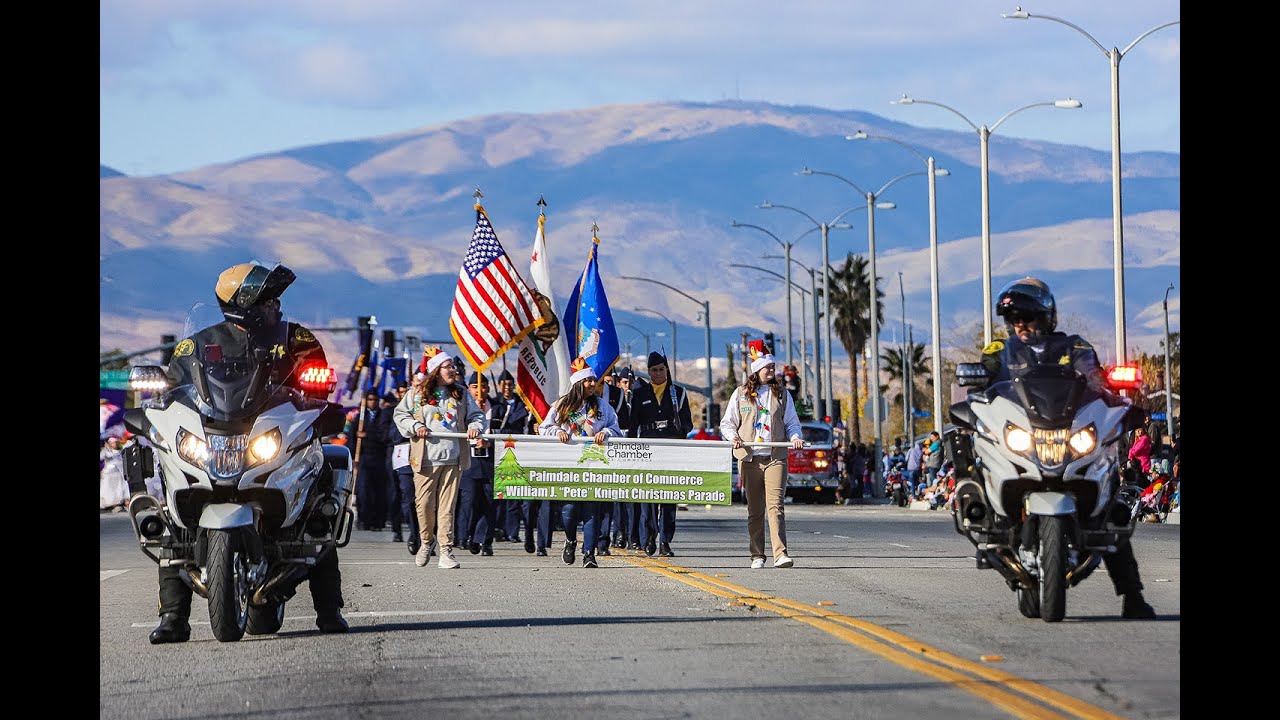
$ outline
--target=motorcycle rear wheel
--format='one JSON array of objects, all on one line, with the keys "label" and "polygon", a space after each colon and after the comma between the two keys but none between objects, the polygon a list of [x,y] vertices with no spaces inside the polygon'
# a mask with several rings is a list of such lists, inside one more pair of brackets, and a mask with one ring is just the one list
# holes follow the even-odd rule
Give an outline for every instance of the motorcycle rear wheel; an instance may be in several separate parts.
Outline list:
[{"label": "motorcycle rear wheel", "polygon": [[238,550],[236,539],[226,531],[210,530],[208,536],[208,596],[210,620],[214,636],[221,642],[239,641],[243,636],[247,626],[249,602],[248,571],[248,559]]},{"label": "motorcycle rear wheel", "polygon": [[246,632],[251,635],[261,635],[277,633],[283,625],[285,602],[277,603],[269,602],[260,606],[248,606]]},{"label": "motorcycle rear wheel", "polygon": [[1066,518],[1062,516],[1041,516],[1039,520],[1040,610],[1042,619],[1047,622],[1059,622],[1065,617],[1066,601]]}]

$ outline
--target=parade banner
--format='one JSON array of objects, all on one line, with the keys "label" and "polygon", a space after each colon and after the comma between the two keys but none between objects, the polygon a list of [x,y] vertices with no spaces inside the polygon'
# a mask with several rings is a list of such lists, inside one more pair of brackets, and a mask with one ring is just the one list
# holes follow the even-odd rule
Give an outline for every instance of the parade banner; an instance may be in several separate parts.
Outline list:
[{"label": "parade banner", "polygon": [[642,440],[608,441],[603,446],[588,442],[563,443],[509,436],[495,441],[496,459],[494,478],[494,499],[548,499],[556,501],[602,501],[731,505],[732,455],[727,445],[705,441],[678,445],[654,444]]}]

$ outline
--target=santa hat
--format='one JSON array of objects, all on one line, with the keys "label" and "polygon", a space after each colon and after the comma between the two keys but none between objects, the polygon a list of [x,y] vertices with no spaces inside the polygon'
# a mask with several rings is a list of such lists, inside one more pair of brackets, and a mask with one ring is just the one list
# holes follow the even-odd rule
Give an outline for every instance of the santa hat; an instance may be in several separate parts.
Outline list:
[{"label": "santa hat", "polygon": [[595,371],[589,366],[584,358],[578,357],[570,364],[571,376],[571,383],[575,384],[584,379],[597,377]]},{"label": "santa hat", "polygon": [[452,357],[445,353],[438,346],[428,346],[424,345],[423,354],[423,359],[419,366],[419,372],[429,375],[443,364],[453,359]]},{"label": "santa hat", "polygon": [[750,360],[750,370],[753,375],[765,367],[775,363],[774,356],[766,352],[764,340],[753,340],[748,343],[748,352]]}]

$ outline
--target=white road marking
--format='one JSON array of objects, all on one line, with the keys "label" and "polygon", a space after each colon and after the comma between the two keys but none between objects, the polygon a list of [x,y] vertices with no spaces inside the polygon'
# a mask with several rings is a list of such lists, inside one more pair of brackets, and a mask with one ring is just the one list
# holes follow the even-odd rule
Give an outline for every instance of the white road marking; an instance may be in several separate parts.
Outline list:
[{"label": "white road marking", "polygon": [[[463,609],[456,610],[402,611],[343,612],[343,616],[349,619],[365,617],[376,618],[383,618],[403,616],[423,616],[453,614],[471,614],[496,613],[501,611],[484,609],[479,610]],[[306,621],[313,624],[315,620],[315,615],[306,614],[298,616],[286,616],[285,621]],[[132,623],[130,628],[153,628],[155,623]],[[190,625],[210,625],[209,620],[198,621],[192,620]]]},{"label": "white road marking", "polygon": [[833,535],[833,537],[843,539],[852,539],[851,537],[840,535]]},{"label": "white road marking", "polygon": [[108,579],[128,572],[126,568],[125,570],[100,570],[100,582],[104,581]]},{"label": "white road marking", "polygon": [[892,545],[900,548],[909,549],[910,547],[911,546],[897,543],[889,543]]}]

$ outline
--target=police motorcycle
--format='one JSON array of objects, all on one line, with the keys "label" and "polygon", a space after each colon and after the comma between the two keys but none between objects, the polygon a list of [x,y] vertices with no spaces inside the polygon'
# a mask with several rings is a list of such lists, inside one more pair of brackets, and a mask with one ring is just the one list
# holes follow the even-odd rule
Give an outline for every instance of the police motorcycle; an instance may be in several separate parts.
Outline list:
[{"label": "police motorcycle", "polygon": [[[159,393],[126,413],[126,427],[148,440],[155,465],[138,471],[144,474],[159,472],[164,494],[160,499],[138,491],[127,506],[143,553],[162,566],[180,566],[180,578],[207,601],[213,634],[219,641],[237,641],[245,634],[272,634],[282,627],[286,603],[319,557],[349,543],[354,514],[347,501],[352,491],[351,455],[346,446],[326,444],[323,439],[341,432],[345,418],[341,405],[324,400],[337,385],[334,370],[321,363],[299,361],[288,375],[295,387],[271,380],[272,351],[261,348],[250,350],[245,357],[220,357],[206,349],[205,357],[192,357],[191,383],[171,387],[163,366],[134,366],[130,373],[131,387]],[[199,303],[189,315],[183,338],[223,320],[217,308]],[[179,342],[174,355],[185,350]]]},{"label": "police motorcycle", "polygon": [[[1069,365],[1037,367],[1026,376],[968,391],[967,399],[950,406],[950,417],[957,427],[945,436],[957,477],[952,513],[956,531],[975,545],[978,568],[995,568],[1017,594],[1021,615],[1056,623],[1066,615],[1066,592],[1089,576],[1120,540],[1133,535],[1132,489],[1121,487],[1119,444],[1127,431],[1144,423],[1144,412],[1125,397],[1092,389]],[[961,386],[986,385],[988,376],[982,363],[960,363],[956,379]]]}]

